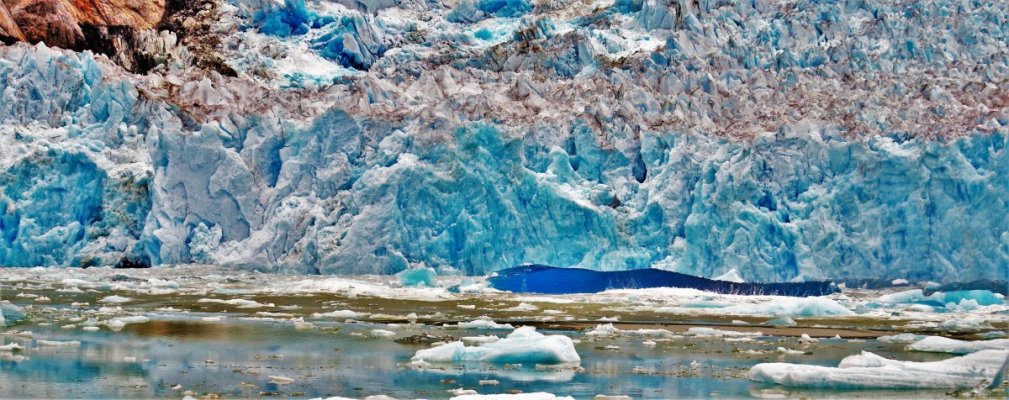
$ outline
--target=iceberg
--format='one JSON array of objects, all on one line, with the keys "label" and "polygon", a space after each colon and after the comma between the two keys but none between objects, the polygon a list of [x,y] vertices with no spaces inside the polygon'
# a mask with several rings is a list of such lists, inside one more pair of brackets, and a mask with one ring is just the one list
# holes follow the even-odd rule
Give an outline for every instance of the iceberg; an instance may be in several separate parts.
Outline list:
[{"label": "iceberg", "polygon": [[753,381],[799,387],[811,387],[845,389],[869,388],[906,389],[943,388],[972,388],[992,382],[1009,356],[1009,351],[1001,350],[987,350],[941,361],[927,362],[898,361],[884,358],[869,352],[864,352],[844,358],[837,367],[783,363],[766,363],[758,364],[751,368],[747,376]]},{"label": "iceberg", "polygon": [[434,269],[422,266],[408,269],[400,272],[396,274],[403,286],[412,287],[418,286],[427,287],[433,287],[435,282],[436,273]]},{"label": "iceberg", "polygon": [[986,350],[1009,350],[1009,339],[1000,339],[969,341],[965,341],[937,336],[928,336],[920,339],[906,346],[906,350],[914,351],[961,354],[966,354]]},{"label": "iceberg", "polygon": [[453,342],[432,348],[417,351],[411,360],[416,363],[455,363],[473,361],[507,364],[579,364],[581,359],[574,347],[574,343],[569,337],[561,335],[546,335],[536,332],[535,328],[526,326],[518,328],[501,340],[481,344],[477,346],[467,346],[461,341]]},{"label": "iceberg", "polygon": [[638,289],[664,287],[679,288],[688,288],[727,294],[798,296],[821,296],[837,292],[838,288],[830,282],[770,283],[744,283],[714,280],[675,272],[653,269],[645,269],[622,271],[598,271],[576,268],[559,268],[540,265],[527,265],[498,271],[487,280],[494,289],[522,293],[562,294],[581,293],[596,293],[614,289]]},{"label": "iceberg", "polygon": [[[798,299],[775,299],[771,301],[755,304],[739,304],[721,308],[718,310],[726,314],[741,315],[773,315],[783,317],[849,316],[856,313],[836,301],[829,298],[817,297]],[[775,319],[767,323],[774,324],[782,323],[789,325],[788,320]]]}]

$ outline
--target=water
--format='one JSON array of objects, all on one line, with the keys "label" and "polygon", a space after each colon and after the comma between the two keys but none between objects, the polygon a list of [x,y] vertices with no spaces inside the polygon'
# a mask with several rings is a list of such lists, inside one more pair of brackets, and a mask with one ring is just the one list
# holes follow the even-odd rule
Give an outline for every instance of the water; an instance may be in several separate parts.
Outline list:
[{"label": "water", "polygon": [[[0,297],[20,308],[19,315],[9,313],[0,344],[17,343],[24,349],[0,352],[0,398],[90,398],[275,397],[308,398],[335,396],[361,398],[375,394],[403,398],[451,398],[453,389],[471,389],[483,394],[540,391],[583,399],[601,395],[626,395],[635,398],[713,398],[794,397],[933,398],[946,396],[946,391],[833,391],[796,389],[753,383],[745,375],[758,362],[782,362],[835,366],[842,358],[865,351],[900,360],[921,361],[940,360],[953,356],[904,351],[905,344],[881,343],[873,338],[899,332],[933,334],[945,322],[982,318],[986,331],[1009,329],[1003,305],[987,306],[984,312],[931,312],[873,306],[881,292],[850,290],[832,297],[848,308],[867,310],[855,316],[796,317],[797,327],[767,327],[768,315],[725,315],[726,304],[772,304],[790,299],[771,297],[718,295],[699,292],[641,291],[559,296],[534,296],[495,292],[451,293],[445,289],[470,278],[439,277],[438,288],[403,288],[391,277],[314,277],[256,274],[205,266],[187,266],[136,271],[109,270],[5,269],[0,277]],[[577,369],[471,363],[420,368],[410,363],[412,355],[431,344],[403,344],[396,341],[425,333],[449,340],[489,334],[504,336],[511,331],[461,329],[443,326],[484,316],[517,326],[532,325],[544,333],[571,336],[582,361]],[[599,337],[585,335],[587,330],[612,319],[620,329],[659,328],[670,330],[652,346],[645,345],[646,338],[629,336]],[[682,335],[691,325],[765,333],[750,342]],[[138,316],[149,318],[146,322],[133,321],[118,330],[112,320]],[[318,314],[351,309],[354,320]],[[78,346],[46,346],[40,340],[81,342]],[[797,337],[806,332],[821,341],[803,345]],[[373,328],[396,332],[394,337],[373,337]],[[963,331],[961,336],[978,338],[982,331]],[[796,350],[801,354],[778,354],[778,347]],[[289,385],[273,377],[291,378]]]},{"label": "water", "polygon": [[[661,342],[655,347],[644,346],[639,339],[608,339],[592,342],[577,332],[560,332],[583,340],[575,346],[582,358],[581,370],[553,370],[524,366],[516,368],[480,363],[442,366],[438,369],[418,369],[409,367],[410,356],[427,345],[399,344],[388,338],[368,338],[369,331],[377,327],[396,330],[399,338],[424,332],[439,335],[476,335],[488,333],[419,325],[331,324],[301,330],[282,322],[230,320],[208,322],[181,315],[128,326],[122,331],[72,332],[52,326],[28,326],[36,338],[81,341],[80,347],[37,347],[37,339],[6,335],[3,342],[22,344],[27,361],[0,360],[0,397],[99,398],[146,397],[179,398],[188,390],[197,396],[252,397],[268,396],[309,397],[387,395],[399,398],[449,398],[449,389],[464,388],[486,393],[531,392],[542,391],[588,399],[598,394],[627,395],[636,398],[671,398],[750,397],[780,390],[746,381],[745,372],[755,363],[780,359],[828,365],[866,345],[839,341],[814,348],[811,355],[746,357],[732,350],[739,348],[771,348],[783,344],[794,348],[794,339],[765,338],[754,343],[732,344],[718,339]],[[883,354],[897,350],[874,341],[873,349]],[[271,375],[295,379],[291,384],[274,384]],[[941,397],[943,392],[917,392],[914,396]],[[894,392],[895,397],[910,396],[910,392]],[[500,382],[494,385],[479,384],[491,380]],[[868,393],[879,398],[887,392]]]}]

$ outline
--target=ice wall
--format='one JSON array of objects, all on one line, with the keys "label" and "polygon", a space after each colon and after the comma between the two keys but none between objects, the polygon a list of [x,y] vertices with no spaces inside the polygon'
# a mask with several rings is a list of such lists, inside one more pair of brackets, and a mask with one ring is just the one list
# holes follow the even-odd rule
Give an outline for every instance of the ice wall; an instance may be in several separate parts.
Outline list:
[{"label": "ice wall", "polygon": [[[206,263],[293,273],[394,273],[415,265],[481,274],[525,263],[613,270],[654,267],[711,277],[735,268],[746,280],[773,281],[810,278],[882,277],[940,281],[1005,278],[1009,258],[1009,136],[1002,113],[986,120],[943,118],[998,106],[997,95],[979,103],[969,96],[995,92],[1006,82],[1002,14],[949,3],[923,8],[878,10],[859,2],[826,5],[798,2],[796,14],[818,21],[812,29],[763,4],[718,7],[708,2],[619,2],[594,6],[602,12],[568,18],[557,9],[523,1],[474,1],[444,7],[428,4],[413,11],[459,20],[420,26],[395,5],[376,2],[327,14],[321,5],[287,2],[250,12],[239,43],[248,57],[232,59],[238,78],[156,71],[154,77],[127,74],[93,55],[17,44],[0,50],[0,266],[152,265]],[[983,34],[948,29],[946,46],[908,26],[905,20],[963,10]],[[291,60],[327,60],[351,71],[311,81],[324,89],[299,87],[296,77],[318,72],[318,65],[298,65]],[[932,118],[938,128],[958,124],[957,134],[906,131]],[[926,87],[914,86],[928,71],[952,71]],[[833,107],[836,92],[867,103]],[[888,83],[880,86],[850,76],[860,72]],[[867,25],[873,44],[851,35]],[[266,48],[283,56],[259,60]],[[913,98],[890,109],[887,100]],[[975,74],[959,66],[985,65]],[[418,40],[424,29],[439,31]]]}]

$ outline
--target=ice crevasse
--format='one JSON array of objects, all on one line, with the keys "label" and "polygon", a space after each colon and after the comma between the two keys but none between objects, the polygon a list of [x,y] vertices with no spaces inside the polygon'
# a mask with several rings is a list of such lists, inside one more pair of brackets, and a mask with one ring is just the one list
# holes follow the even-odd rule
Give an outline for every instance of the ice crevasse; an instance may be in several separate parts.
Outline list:
[{"label": "ice crevasse", "polygon": [[[901,133],[852,138],[837,126],[806,120],[745,140],[685,132],[642,129],[626,137],[593,128],[602,122],[592,114],[577,115],[567,124],[522,126],[495,119],[402,120],[315,104],[326,109],[303,120],[270,110],[234,110],[205,119],[185,114],[172,101],[152,100],[144,87],[94,55],[20,44],[0,48],[0,265],[14,267],[116,265],[219,264],[266,271],[301,273],[394,273],[421,266],[476,275],[528,263],[611,271],[655,267],[712,278],[734,269],[746,281],[779,281],[826,278],[900,277],[915,281],[1004,279],[1009,254],[1009,136],[1003,130],[935,140]],[[211,108],[228,103],[234,95],[206,79],[179,85],[179,96]],[[354,69],[388,61],[377,52],[352,54]],[[289,36],[314,27],[309,18],[289,30],[270,18],[270,26]],[[365,22],[341,19],[325,29],[349,29]],[[528,11],[526,2],[502,2],[502,9]],[[663,30],[663,15],[638,14]],[[322,46],[349,58],[347,50]]]}]

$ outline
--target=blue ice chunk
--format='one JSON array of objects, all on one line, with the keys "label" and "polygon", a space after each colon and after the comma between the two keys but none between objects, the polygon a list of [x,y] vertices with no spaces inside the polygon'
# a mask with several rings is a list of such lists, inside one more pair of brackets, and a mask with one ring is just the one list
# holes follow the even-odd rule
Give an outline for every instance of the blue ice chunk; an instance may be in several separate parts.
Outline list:
[{"label": "blue ice chunk", "polygon": [[488,41],[492,39],[493,38],[493,34],[489,29],[485,28],[482,28],[473,33],[475,38],[483,40]]},{"label": "blue ice chunk", "polygon": [[310,28],[318,28],[329,23],[333,22],[333,18],[328,16],[320,16],[308,10],[304,0],[285,0],[282,5],[270,2],[261,9],[257,10],[253,16],[253,22],[261,33],[284,37],[295,35],[302,35],[308,32]]},{"label": "blue ice chunk", "polygon": [[8,301],[0,301],[0,327],[5,325],[9,326],[18,321],[24,320],[26,318],[26,314],[22,308]]},{"label": "blue ice chunk", "polygon": [[487,14],[500,17],[510,18],[519,17],[531,11],[533,7],[528,0],[480,0],[477,4],[477,8]]},{"label": "blue ice chunk", "polygon": [[330,25],[329,30],[312,41],[312,48],[325,58],[338,62],[344,66],[360,70],[368,70],[376,60],[384,55],[386,47],[382,42],[377,31],[371,25],[371,20],[359,15],[354,16],[344,16],[338,22]]},{"label": "blue ice chunk", "polygon": [[1004,300],[1004,296],[988,290],[964,290],[945,292],[934,292],[926,296],[921,289],[914,289],[881,296],[877,301],[882,304],[919,304],[939,308],[943,308],[948,306],[967,305],[987,306],[992,305],[1002,304]]},{"label": "blue ice chunk", "polygon": [[496,289],[518,293],[564,294],[579,293],[596,293],[612,289],[634,289],[663,287],[680,288],[688,288],[727,294],[758,295],[774,295],[804,297],[825,295],[837,292],[838,288],[832,282],[770,283],[740,283],[714,280],[675,272],[653,269],[602,272],[578,268],[560,268],[541,265],[526,265],[503,270],[489,278],[490,285]]},{"label": "blue ice chunk", "polygon": [[436,273],[433,268],[425,267],[418,267],[407,269],[396,274],[403,286],[414,287],[433,287],[435,282]]},{"label": "blue ice chunk", "polygon": [[473,23],[490,17],[513,18],[520,17],[530,12],[533,8],[532,4],[527,0],[475,0],[477,2],[467,0],[459,2],[446,17],[447,21],[458,23]]}]

